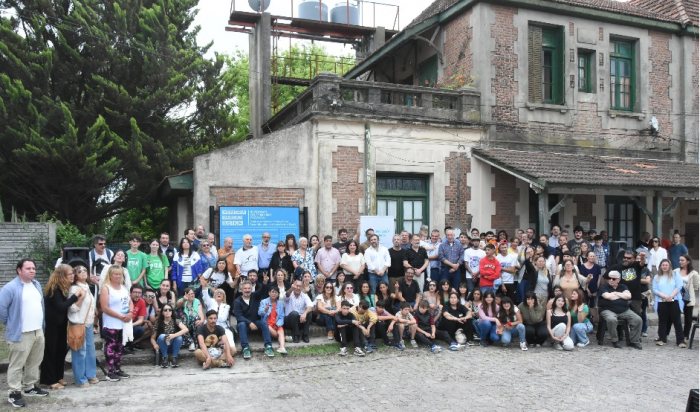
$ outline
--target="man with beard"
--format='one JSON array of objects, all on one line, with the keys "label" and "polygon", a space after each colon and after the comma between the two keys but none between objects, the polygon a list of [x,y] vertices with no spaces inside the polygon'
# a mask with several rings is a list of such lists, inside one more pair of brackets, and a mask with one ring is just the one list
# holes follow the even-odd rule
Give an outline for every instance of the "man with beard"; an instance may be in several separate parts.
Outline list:
[{"label": "man with beard", "polygon": [[630,309],[637,314],[641,316],[642,284],[650,284],[651,277],[642,278],[641,274],[642,270],[646,265],[646,257],[644,252],[639,252],[639,259],[635,260],[637,256],[636,252],[632,250],[625,250],[623,258],[623,263],[614,265],[608,269],[611,271],[618,271],[621,275],[620,283],[626,286],[629,290],[631,294]]}]

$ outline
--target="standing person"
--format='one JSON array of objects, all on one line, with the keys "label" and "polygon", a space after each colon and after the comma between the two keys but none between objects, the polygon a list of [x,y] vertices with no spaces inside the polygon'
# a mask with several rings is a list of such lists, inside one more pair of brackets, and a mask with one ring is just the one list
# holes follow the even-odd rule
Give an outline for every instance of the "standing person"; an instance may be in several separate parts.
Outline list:
[{"label": "standing person", "polygon": [[567,308],[566,298],[563,295],[555,297],[551,310],[547,311],[546,318],[547,325],[550,337],[554,342],[554,349],[570,351],[574,349],[574,345],[573,341],[570,337],[571,325],[571,315]]},{"label": "standing person", "polygon": [[561,229],[559,225],[553,225],[551,229],[551,235],[548,240],[548,244],[550,247],[557,248],[559,245],[559,236],[561,232]]},{"label": "standing person", "polygon": [[480,261],[487,255],[483,250],[479,248],[480,243],[480,239],[478,235],[471,238],[470,248],[465,249],[463,259],[466,270],[466,282],[469,292],[473,291],[479,275],[479,267]]},{"label": "standing person", "polygon": [[569,250],[574,257],[579,257],[581,250],[581,246],[584,242],[588,242],[583,238],[583,229],[581,225],[574,227],[574,238],[567,243]]},{"label": "standing person", "polygon": [[200,266],[200,257],[198,253],[192,250],[191,243],[188,238],[181,238],[180,246],[175,256],[171,273],[171,280],[172,280],[175,292],[177,292],[189,287],[198,276],[200,272],[199,270]]},{"label": "standing person", "polygon": [[71,325],[83,325],[85,329],[85,336],[82,347],[78,350],[71,349],[71,362],[75,383],[78,387],[85,388],[90,386],[90,384],[96,384],[100,382],[96,375],[96,361],[93,326],[95,315],[95,298],[90,291],[88,283],[88,270],[83,266],[76,266],[74,269],[74,280],[68,291],[68,295],[69,299],[80,291],[83,292],[81,297],[72,305],[68,308],[68,319]]},{"label": "standing person", "polygon": [[608,267],[612,263],[610,259],[609,249],[606,249],[603,245],[603,235],[597,235],[594,239],[594,244],[592,250],[596,256],[596,264],[600,267],[601,275],[604,274]]},{"label": "standing person", "polygon": [[122,284],[124,273],[122,267],[112,266],[109,270],[105,284],[102,287],[99,298],[102,317],[103,332],[105,343],[104,345],[105,357],[108,369],[107,380],[112,382],[131,377],[121,370],[121,360],[123,347],[122,338],[124,324],[132,321],[133,304],[129,296],[129,292]]},{"label": "standing person", "polygon": [[655,296],[654,308],[658,316],[658,337],[656,341],[656,346],[662,346],[666,344],[669,330],[669,323],[674,326],[676,337],[676,344],[682,348],[686,348],[687,346],[684,340],[683,331],[681,320],[681,290],[683,286],[683,281],[679,272],[672,271],[671,264],[668,259],[663,259],[659,265],[659,273],[654,277],[653,284],[653,289]]},{"label": "standing person", "polygon": [[299,248],[290,256],[294,267],[293,279],[301,278],[303,271],[306,270],[312,274],[312,278],[315,279],[317,272],[314,260],[314,253],[313,248],[309,247],[309,241],[304,237],[299,237]]},{"label": "standing person", "polygon": [[147,265],[146,286],[156,289],[159,287],[163,279],[167,279],[169,270],[170,262],[166,256],[163,253],[159,243],[157,239],[152,239],[149,243],[150,249],[150,253],[147,257]]},{"label": "standing person", "polygon": [[269,268],[269,272],[274,273],[279,269],[284,269],[288,273],[294,273],[294,267],[292,263],[291,256],[289,253],[287,253],[285,245],[283,241],[279,241],[276,246],[276,250],[273,254],[271,258]]},{"label": "standing person", "polygon": [[290,256],[294,254],[294,253],[298,248],[297,240],[296,239],[294,234],[287,234],[285,238],[285,249],[286,251]]},{"label": "standing person", "polygon": [[425,284],[432,279],[437,276],[437,275],[440,270],[439,252],[440,238],[439,231],[436,229],[431,232],[430,237],[430,241],[425,247],[430,262],[429,271],[426,276],[424,280],[424,290],[425,288]]},{"label": "standing person", "polygon": [[668,259],[668,254],[666,249],[661,246],[661,239],[655,235],[651,240],[652,246],[648,251],[648,255],[647,264],[649,269],[653,274],[659,269],[660,263],[663,259]]},{"label": "standing person", "polygon": [[587,334],[592,332],[594,326],[588,318],[590,310],[587,304],[585,304],[584,295],[582,289],[577,289],[571,293],[571,296],[569,300],[569,306],[571,321],[572,323],[570,335],[574,344],[579,347],[586,347],[590,342]]},{"label": "standing person", "polygon": [[246,234],[243,238],[243,247],[238,250],[235,255],[234,264],[241,277],[246,278],[250,270],[259,270],[258,262],[259,254],[258,248],[252,244],[252,235]]},{"label": "standing person", "polygon": [[501,277],[502,283],[499,291],[509,297],[512,302],[516,302],[516,287],[514,277],[514,275],[520,268],[517,257],[508,253],[508,240],[504,240],[500,242],[498,247],[499,253],[496,257],[501,267]]},{"label": "standing person", "polygon": [[195,231],[195,235],[193,239],[190,239],[193,241],[193,245],[199,250],[201,249],[201,245],[205,240],[204,236],[205,232],[205,228],[201,224],[196,226]]},{"label": "standing person", "polygon": [[270,271],[270,266],[272,257],[276,251],[276,248],[273,248],[270,244],[271,236],[269,232],[264,232],[262,235],[262,240],[261,244],[257,246],[258,252],[258,260],[259,276],[264,277],[265,273],[269,275]]},{"label": "standing person", "polygon": [[170,245],[170,238],[168,232],[162,232],[159,238],[159,242],[162,255],[166,256],[168,260],[168,267],[166,271],[166,277],[170,278],[169,274],[171,269],[175,253],[175,248]]},{"label": "standing person", "polygon": [[596,307],[595,303],[599,286],[602,279],[601,276],[601,268],[597,263],[598,256],[596,255],[595,251],[589,251],[587,260],[580,268],[581,276],[590,279],[587,283],[586,287],[587,297],[588,295],[587,303],[590,308],[594,308]]},{"label": "standing person", "polygon": [[111,266],[117,266],[123,268],[124,277],[123,280],[123,284],[129,291],[131,286],[131,282],[128,271],[126,268],[126,251],[119,249],[113,254],[110,264],[104,265],[104,266],[101,272],[99,272],[99,287],[101,288],[103,284],[107,281],[107,274]]},{"label": "standing person", "polygon": [[342,279],[337,277],[336,283],[339,287],[346,280],[351,281],[358,290],[363,280],[362,276],[366,267],[365,259],[363,254],[359,252],[359,245],[355,240],[351,240],[346,247],[346,251],[342,256],[340,265],[343,274]]},{"label": "standing person", "polygon": [[629,325],[630,331],[630,341],[632,346],[638,350],[642,350],[641,339],[642,319],[630,309],[629,301],[631,300],[632,296],[627,286],[620,283],[621,274],[615,270],[611,270],[602,277],[606,280],[600,286],[599,290],[598,305],[600,313],[601,321],[606,323],[607,330],[610,335],[612,341],[613,347],[620,349],[619,337],[617,331],[618,319],[625,319]]},{"label": "standing person", "polygon": [[[446,230],[446,241],[441,244],[439,248],[439,259],[441,263],[441,270],[439,278],[432,277],[438,284],[440,280],[445,279],[449,280],[453,282],[454,277],[458,277],[460,267],[464,262],[464,251],[461,244],[455,241],[454,231],[451,229]],[[458,278],[456,284],[457,286],[460,282]]]},{"label": "standing person", "polygon": [[22,259],[17,263],[16,270],[18,276],[0,289],[0,320],[6,329],[5,337],[9,347],[9,363],[7,371],[8,393],[8,402],[15,407],[25,407],[26,403],[22,397],[22,388],[26,396],[47,396],[48,392],[41,389],[36,384],[39,379],[39,367],[42,362],[44,352],[45,340],[43,328],[44,318],[44,300],[40,284],[35,280],[36,270],[34,262],[29,259]]},{"label": "standing person", "polygon": [[673,271],[678,273],[683,282],[682,297],[683,303],[684,325],[683,331],[685,340],[688,340],[693,320],[693,313],[697,300],[698,302],[697,292],[700,288],[700,280],[697,271],[694,271],[691,257],[687,253],[680,256],[679,261],[680,267]]},{"label": "standing person", "polygon": [[160,367],[165,368],[170,367],[175,368],[179,367],[178,357],[182,342],[182,336],[189,332],[186,326],[177,317],[174,311],[174,307],[169,304],[165,304],[154,324],[154,329],[155,333],[152,334],[150,339],[154,350],[159,352],[161,357]]},{"label": "standing person", "polygon": [[[369,228],[365,230],[366,241],[361,244],[360,245],[360,253],[364,254],[367,248],[371,246],[370,239],[373,234],[374,236],[374,230],[371,228]],[[359,225],[358,226],[358,232],[360,232]]]},{"label": "standing person", "polygon": [[302,281],[298,279],[293,282],[292,287],[287,290],[284,298],[285,324],[288,328],[292,329],[293,339],[293,343],[299,343],[300,333],[302,342],[309,343],[309,329],[312,320],[310,314],[313,309],[313,305],[308,296],[302,292]]},{"label": "standing person", "polygon": [[45,339],[51,343],[45,346],[43,359],[41,366],[40,383],[48,386],[52,389],[62,389],[68,384],[64,379],[64,370],[63,366],[65,357],[68,351],[67,342],[68,308],[84,296],[85,292],[79,289],[73,296],[68,297],[68,291],[74,279],[73,269],[68,264],[62,264],[52,273],[44,290],[44,294],[46,298],[44,302],[46,316]]},{"label": "standing person", "polygon": [[[392,237],[392,248],[388,248],[388,253],[391,263],[388,268],[388,278],[382,279],[387,282],[391,283],[402,276],[404,267],[403,263],[405,251],[401,246],[400,235],[396,234]],[[372,240],[370,240],[371,244],[369,248],[365,250],[366,261],[369,261],[368,254],[373,245]],[[373,276],[369,276],[370,281]],[[377,245],[378,243],[378,236],[377,238]]]},{"label": "standing person", "polygon": [[400,232],[400,245],[403,250],[410,248],[411,244],[410,241],[411,235],[408,231],[404,230]]},{"label": "standing person", "polygon": [[234,263],[235,257],[235,252],[233,249],[233,240],[231,237],[227,237],[224,239],[224,243],[223,247],[218,250],[219,259],[224,259],[227,263],[227,269],[230,274],[235,277],[237,273],[236,267]]},{"label": "standing person", "polygon": [[483,294],[487,290],[495,290],[494,285],[495,281],[501,277],[501,266],[499,261],[494,257],[495,251],[495,246],[491,244],[487,244],[484,248],[486,256],[479,262],[480,268],[479,270],[480,274],[480,288]]},{"label": "standing person", "polygon": [[200,260],[200,273],[210,268],[215,266],[218,259],[218,254],[216,250],[207,240],[203,240],[200,244],[199,252]]},{"label": "standing person", "polygon": [[421,291],[424,290],[424,282],[426,278],[425,274],[428,268],[429,260],[427,252],[424,248],[420,246],[420,237],[418,234],[414,234],[411,238],[411,246],[404,251],[403,267],[414,267],[416,275],[414,279],[415,279]]},{"label": "standing person", "polygon": [[585,278],[575,272],[575,263],[571,260],[565,260],[563,264],[563,269],[558,275],[554,276],[553,282],[553,286],[561,285],[566,299],[570,299],[572,291],[578,289],[585,289],[588,283],[592,277]]},{"label": "standing person", "polygon": [[646,265],[646,252],[640,252],[637,254],[634,250],[628,249],[623,253],[623,262],[608,268],[612,271],[616,271],[621,274],[621,284],[627,287],[631,294],[630,307],[637,315],[641,316],[641,306],[642,294],[641,285],[651,283],[650,277],[642,278],[642,270]]},{"label": "standing person", "polygon": [[315,262],[317,266],[318,270],[325,280],[334,283],[336,275],[336,272],[341,263],[341,256],[339,252],[332,244],[332,236],[326,235],[323,240],[323,247],[316,252]]},{"label": "standing person", "polygon": [[109,265],[113,258],[114,254],[110,249],[106,248],[107,241],[106,237],[100,234],[96,234],[92,240],[93,249],[89,253],[89,269],[92,274],[100,274],[105,266]]},{"label": "standing person", "polygon": [[403,268],[403,250],[398,244],[399,235],[394,235],[394,246],[391,251],[379,244],[379,237],[375,234],[370,237],[370,247],[365,250],[364,257],[369,275],[370,290],[375,290],[380,281],[389,282],[388,272],[391,272],[393,267]]},{"label": "standing person", "polygon": [[268,288],[269,297],[261,301],[259,305],[258,314],[261,320],[267,324],[271,338],[277,338],[279,343],[278,353],[283,354],[288,354],[285,348],[284,317],[284,311],[283,302],[278,299],[280,295],[280,291],[274,284]]},{"label": "standing person", "polygon": [[671,262],[672,266],[674,270],[680,268],[680,256],[688,254],[688,250],[686,246],[681,243],[681,236],[679,232],[675,232],[672,239],[673,243],[668,250],[668,257]]},{"label": "standing person", "polygon": [[348,237],[348,233],[347,229],[343,228],[341,228],[338,232],[338,242],[334,243],[333,247],[338,250],[339,254],[342,256],[347,251],[347,247],[349,243]]},{"label": "standing person", "polygon": [[131,277],[131,283],[133,284],[137,283],[141,284],[145,276],[148,266],[147,261],[148,259],[145,253],[140,251],[139,248],[142,242],[142,237],[136,233],[132,233],[129,237],[130,250],[126,252],[127,258],[127,267],[129,274]]}]

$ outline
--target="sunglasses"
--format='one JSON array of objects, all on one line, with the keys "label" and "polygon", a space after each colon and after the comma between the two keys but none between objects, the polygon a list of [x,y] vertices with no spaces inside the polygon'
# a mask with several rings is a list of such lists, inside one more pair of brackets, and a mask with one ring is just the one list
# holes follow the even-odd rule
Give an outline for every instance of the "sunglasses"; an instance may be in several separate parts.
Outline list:
[{"label": "sunglasses", "polygon": [[326,289],[333,289],[333,287],[331,286],[327,287],[324,288]]},{"label": "sunglasses", "polygon": [[348,290],[352,290],[355,289],[351,286],[349,286],[344,289]]},{"label": "sunglasses", "polygon": [[101,242],[97,243],[97,245],[104,246],[106,245],[106,242]]},{"label": "sunglasses", "polygon": [[147,299],[151,299],[155,298],[155,295],[145,295],[144,297]]},{"label": "sunglasses", "polygon": [[172,309],[166,308],[167,309],[163,309],[163,312],[172,312]]},{"label": "sunglasses", "polygon": [[81,269],[77,270],[77,273],[87,273],[87,270],[85,269]]}]

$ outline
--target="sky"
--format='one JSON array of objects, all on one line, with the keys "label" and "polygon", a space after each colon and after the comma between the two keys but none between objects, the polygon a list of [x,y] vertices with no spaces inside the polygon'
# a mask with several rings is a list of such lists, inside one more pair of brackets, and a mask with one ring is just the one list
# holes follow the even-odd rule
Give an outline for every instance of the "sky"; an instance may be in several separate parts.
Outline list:
[{"label": "sky", "polygon": [[[214,53],[231,53],[237,48],[247,52],[248,48],[248,35],[242,33],[226,32],[225,28],[227,24],[232,2],[228,0],[200,0],[199,11],[194,24],[202,26],[198,36],[198,44],[203,45],[214,42],[209,51],[210,56]],[[409,2],[402,0],[380,0],[379,3],[399,5],[399,21],[402,29],[422,11],[432,0],[421,0]],[[365,2],[363,14],[365,26],[372,26],[372,12],[374,7],[376,25],[383,25],[390,28],[396,13],[396,7],[379,5],[373,7],[371,3]],[[303,0],[270,0],[270,7],[267,11],[273,15],[284,16],[290,16],[292,2],[294,6],[294,15],[297,15],[298,6]],[[327,50],[333,55],[353,53],[352,47],[339,45],[332,43],[323,43]],[[247,0],[235,0],[236,10],[252,12]],[[345,4],[345,1],[333,0],[323,0],[331,8],[338,2]]]}]

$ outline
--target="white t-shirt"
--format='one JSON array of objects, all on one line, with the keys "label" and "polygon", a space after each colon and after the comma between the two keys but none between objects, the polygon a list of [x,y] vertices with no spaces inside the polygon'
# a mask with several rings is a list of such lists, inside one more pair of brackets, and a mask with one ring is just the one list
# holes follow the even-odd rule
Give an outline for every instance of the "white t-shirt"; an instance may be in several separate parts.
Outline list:
[{"label": "white t-shirt", "polygon": [[22,307],[21,311],[22,315],[22,332],[30,332],[43,328],[43,318],[42,297],[39,291],[33,283],[23,283],[22,302]]},{"label": "white t-shirt", "polygon": [[256,271],[259,269],[258,264],[258,248],[255,246],[253,246],[249,249],[240,248],[236,253],[234,260],[234,265],[240,265],[241,269],[241,276],[247,277],[248,271],[255,269]]},{"label": "white t-shirt", "polygon": [[203,275],[204,279],[209,280],[209,286],[214,289],[218,288],[227,280],[224,274],[219,272],[213,272],[213,268],[210,268],[205,271]]},{"label": "white t-shirt", "polygon": [[323,294],[318,294],[315,299],[314,306],[317,306],[318,302],[320,301],[325,308],[332,307],[337,302],[337,298],[336,296],[331,300],[325,300]]},{"label": "white t-shirt", "polygon": [[[502,269],[507,268],[518,267],[517,257],[511,254],[507,254],[504,256],[499,253],[496,257],[500,264]],[[501,277],[502,281],[506,284],[510,284],[514,283],[514,274],[501,270]]]},{"label": "white t-shirt", "polygon": [[467,262],[470,269],[472,273],[466,272],[466,278],[468,279],[472,278],[472,274],[475,276],[479,274],[479,264],[482,258],[486,256],[484,250],[476,249],[469,247],[464,252],[464,261]]}]

